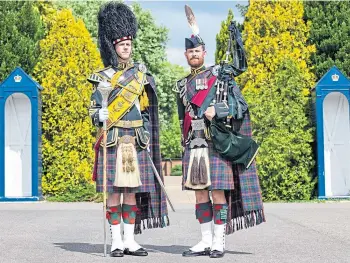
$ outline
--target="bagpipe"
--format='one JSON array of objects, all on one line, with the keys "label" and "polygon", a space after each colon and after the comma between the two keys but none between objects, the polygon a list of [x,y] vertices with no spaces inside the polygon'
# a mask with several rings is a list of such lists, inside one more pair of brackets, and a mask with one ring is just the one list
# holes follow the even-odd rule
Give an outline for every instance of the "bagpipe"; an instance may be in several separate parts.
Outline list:
[{"label": "bagpipe", "polygon": [[[234,80],[234,78],[246,71],[247,67],[247,62],[241,34],[234,21],[231,21],[228,29],[229,35],[227,50],[225,59],[213,68],[213,75],[216,76],[216,90],[214,87],[208,93],[204,101],[199,110],[199,118],[203,115],[208,106],[213,102],[216,111],[216,115],[210,123],[209,129],[214,148],[222,157],[236,164],[242,164],[248,169],[257,154],[259,147],[257,143],[249,136],[244,135],[236,131],[236,126],[234,122],[243,122],[244,118],[244,114],[248,111],[248,106]],[[187,5],[185,5],[185,11],[189,26],[192,31],[194,36],[201,40],[199,33],[199,29],[192,9]],[[233,61],[229,64],[229,58],[231,54]],[[230,118],[226,117],[231,114]]]},{"label": "bagpipe", "polygon": [[[225,60],[222,60],[217,67],[217,77],[216,90],[214,102],[218,118],[213,118],[210,124],[210,131],[213,144],[216,151],[224,158],[236,164],[243,164],[247,170],[256,156],[259,146],[250,136],[246,136],[235,130],[235,126],[233,122],[238,121],[243,121],[245,112],[249,109],[238,87],[233,84],[234,80],[233,78],[243,73],[247,68],[247,63],[241,35],[235,23],[232,21],[229,27],[229,37]],[[224,115],[231,108],[231,117],[223,121],[220,115]],[[229,56],[232,55],[233,62],[229,65]]]}]

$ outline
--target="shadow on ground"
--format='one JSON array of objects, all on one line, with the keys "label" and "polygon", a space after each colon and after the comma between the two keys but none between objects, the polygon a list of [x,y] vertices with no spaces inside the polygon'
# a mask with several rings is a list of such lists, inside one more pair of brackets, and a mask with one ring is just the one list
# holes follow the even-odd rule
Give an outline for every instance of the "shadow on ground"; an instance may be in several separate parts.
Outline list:
[{"label": "shadow on ground", "polygon": [[[54,245],[68,251],[79,252],[81,253],[92,254],[96,256],[103,256],[104,245],[102,244],[79,243],[54,243]],[[153,253],[158,253],[177,254],[181,255],[183,251],[184,251],[190,248],[187,246],[172,245],[168,246],[148,245],[143,245],[143,247],[147,249],[148,252]],[[253,253],[246,252],[234,251],[226,250],[225,253],[228,254],[233,254],[250,255]],[[110,249],[110,245],[107,245],[107,253],[109,253]]]}]

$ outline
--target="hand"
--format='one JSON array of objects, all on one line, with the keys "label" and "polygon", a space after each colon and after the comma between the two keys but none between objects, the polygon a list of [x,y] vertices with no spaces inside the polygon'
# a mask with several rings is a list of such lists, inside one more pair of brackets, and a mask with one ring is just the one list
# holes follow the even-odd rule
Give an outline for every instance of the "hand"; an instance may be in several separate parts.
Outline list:
[{"label": "hand", "polygon": [[207,119],[210,121],[213,119],[216,113],[215,111],[215,107],[213,106],[209,106],[211,107],[208,107],[206,111],[204,113]]},{"label": "hand", "polygon": [[102,122],[103,122],[108,119],[109,115],[108,109],[106,108],[101,108],[99,111],[99,121]]},{"label": "hand", "polygon": [[229,114],[229,108],[226,102],[219,102],[214,105],[216,114],[219,119],[222,118],[227,117]]}]

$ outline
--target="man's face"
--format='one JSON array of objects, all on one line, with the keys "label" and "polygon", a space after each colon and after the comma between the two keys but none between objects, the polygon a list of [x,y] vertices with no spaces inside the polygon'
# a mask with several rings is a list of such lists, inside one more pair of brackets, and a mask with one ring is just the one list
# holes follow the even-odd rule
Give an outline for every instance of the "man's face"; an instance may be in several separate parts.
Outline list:
[{"label": "man's face", "polygon": [[115,45],[115,49],[117,54],[121,59],[126,61],[130,59],[132,47],[132,43],[131,40],[125,40],[121,42],[120,42]]},{"label": "man's face", "polygon": [[192,68],[197,68],[203,65],[204,63],[204,58],[206,54],[206,52],[207,51],[203,50],[203,46],[198,46],[198,47],[190,49],[187,49],[184,53],[188,63]]}]

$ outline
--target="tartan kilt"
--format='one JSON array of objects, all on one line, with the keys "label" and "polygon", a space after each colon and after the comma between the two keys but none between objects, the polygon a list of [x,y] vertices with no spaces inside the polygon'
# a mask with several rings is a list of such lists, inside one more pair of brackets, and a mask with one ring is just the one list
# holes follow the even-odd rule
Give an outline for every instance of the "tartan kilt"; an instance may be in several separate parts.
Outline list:
[{"label": "tartan kilt", "polygon": [[[112,146],[107,148],[107,193],[133,193],[152,192],[156,192],[155,185],[155,180],[153,171],[151,163],[149,159],[147,151],[142,149],[138,145],[136,146],[138,162],[140,171],[140,177],[142,185],[138,187],[117,187],[113,186],[116,174],[116,166],[117,150],[117,146]],[[97,161],[96,188],[96,192],[103,192],[103,148],[104,147],[100,146]],[[136,136],[135,129],[134,129],[118,128],[118,136],[120,137],[125,135]]]},{"label": "tartan kilt", "polygon": [[[220,156],[218,152],[214,149],[211,141],[207,141],[208,145],[208,150],[210,166],[210,172],[211,186],[209,186],[208,190],[229,190],[234,189],[234,182],[232,164],[231,162],[226,160]],[[189,174],[188,170],[190,158],[190,150],[187,145],[183,153],[182,164],[182,170],[183,174],[182,189],[185,190],[194,190],[184,186],[184,185]]]}]

